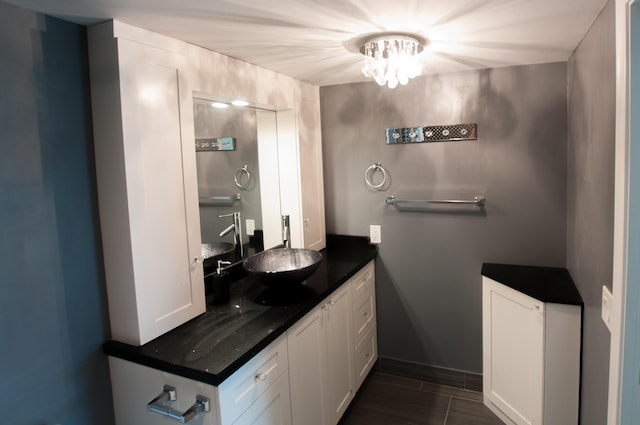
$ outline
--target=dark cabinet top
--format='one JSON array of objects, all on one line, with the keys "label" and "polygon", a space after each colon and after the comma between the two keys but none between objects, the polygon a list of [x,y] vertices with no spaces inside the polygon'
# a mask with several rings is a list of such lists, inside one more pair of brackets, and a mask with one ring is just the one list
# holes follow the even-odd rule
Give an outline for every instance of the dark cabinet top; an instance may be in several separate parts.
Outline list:
[{"label": "dark cabinet top", "polygon": [[[231,285],[230,302],[217,306],[208,306],[205,313],[142,346],[134,346],[113,340],[105,343],[103,347],[105,354],[213,385],[219,385],[226,379],[355,274],[377,256],[377,246],[369,244],[367,237],[328,235],[327,248],[321,251],[323,258],[317,271],[301,285],[283,291],[269,287],[245,277],[239,279]],[[242,274],[241,265],[232,272]]]},{"label": "dark cabinet top", "polygon": [[481,270],[482,275],[540,301],[550,303],[577,305],[583,306],[583,301],[568,271],[562,268],[488,263],[484,263]]}]

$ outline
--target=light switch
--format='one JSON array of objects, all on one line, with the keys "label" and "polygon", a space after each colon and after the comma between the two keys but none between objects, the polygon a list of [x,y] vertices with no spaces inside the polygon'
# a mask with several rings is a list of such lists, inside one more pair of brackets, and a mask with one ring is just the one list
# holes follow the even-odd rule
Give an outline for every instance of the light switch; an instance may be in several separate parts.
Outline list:
[{"label": "light switch", "polygon": [[253,236],[255,231],[255,220],[253,219],[246,219],[245,228],[246,230],[246,234],[249,236]]},{"label": "light switch", "polygon": [[370,225],[370,243],[375,244],[380,244],[381,242],[381,226],[379,225]]},{"label": "light switch", "polygon": [[613,295],[604,284],[602,287],[602,309],[601,313],[602,315],[602,319],[608,328],[611,333],[611,317],[613,305]]}]

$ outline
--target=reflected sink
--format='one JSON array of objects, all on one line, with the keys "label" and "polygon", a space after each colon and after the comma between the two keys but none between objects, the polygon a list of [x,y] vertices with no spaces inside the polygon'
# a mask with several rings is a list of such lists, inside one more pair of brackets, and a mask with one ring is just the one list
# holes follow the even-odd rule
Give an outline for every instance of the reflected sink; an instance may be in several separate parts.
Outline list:
[{"label": "reflected sink", "polygon": [[234,253],[235,248],[235,244],[227,242],[215,242],[213,243],[205,243],[201,244],[201,252],[203,259],[203,263],[206,265],[211,262],[214,262],[219,259],[227,259],[226,255]]},{"label": "reflected sink", "polygon": [[243,267],[249,276],[266,285],[276,287],[300,284],[315,272],[319,266],[322,259],[322,254],[313,250],[297,248],[281,248],[267,250],[256,254],[246,259],[243,263]]}]

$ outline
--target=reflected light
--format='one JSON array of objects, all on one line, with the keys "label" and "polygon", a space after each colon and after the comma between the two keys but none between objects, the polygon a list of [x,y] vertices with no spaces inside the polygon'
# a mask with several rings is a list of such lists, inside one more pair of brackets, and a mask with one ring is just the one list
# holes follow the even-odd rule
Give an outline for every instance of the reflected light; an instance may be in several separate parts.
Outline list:
[{"label": "reflected light", "polygon": [[220,102],[212,102],[210,106],[221,109],[228,108],[229,106],[228,104]]},{"label": "reflected light", "polygon": [[240,107],[248,106],[249,104],[249,102],[242,100],[235,100],[231,102],[235,106],[242,106]]},{"label": "reflected light", "polygon": [[141,88],[139,94],[141,100],[145,102],[154,103],[157,101],[159,96],[158,91],[156,87],[152,85],[148,85]]}]

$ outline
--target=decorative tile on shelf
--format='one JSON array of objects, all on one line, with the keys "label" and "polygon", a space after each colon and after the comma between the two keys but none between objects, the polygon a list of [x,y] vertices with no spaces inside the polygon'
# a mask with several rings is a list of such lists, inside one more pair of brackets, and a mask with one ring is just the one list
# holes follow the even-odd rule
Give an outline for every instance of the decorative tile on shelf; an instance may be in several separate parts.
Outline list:
[{"label": "decorative tile on shelf", "polygon": [[386,129],[386,136],[387,144],[405,144],[412,143],[435,142],[456,141],[477,140],[477,123],[470,124],[460,124],[437,126],[431,126],[404,128],[390,128]]}]

